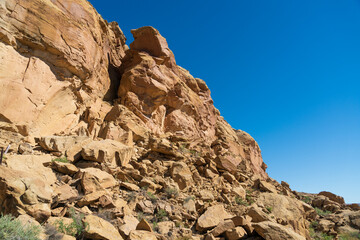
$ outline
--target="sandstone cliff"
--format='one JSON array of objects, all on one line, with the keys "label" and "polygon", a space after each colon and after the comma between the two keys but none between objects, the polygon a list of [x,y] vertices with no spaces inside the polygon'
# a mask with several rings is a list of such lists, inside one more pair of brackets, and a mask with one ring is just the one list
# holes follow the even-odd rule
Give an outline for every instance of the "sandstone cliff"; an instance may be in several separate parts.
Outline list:
[{"label": "sandstone cliff", "polygon": [[[188,236],[194,239],[215,239],[220,236],[230,239],[309,239],[309,222],[315,220],[316,214],[313,207],[301,201],[302,195],[292,191],[287,184],[280,184],[268,177],[259,146],[249,134],[232,128],[220,115],[219,111],[215,108],[205,81],[194,77],[186,70],[178,66],[165,38],[153,27],[143,27],[131,31],[135,40],[128,47],[125,43],[126,39],[117,23],[104,20],[86,0],[64,0],[58,1],[42,0],[24,1],[7,0],[0,3],[0,147],[12,146],[0,169],[0,209],[2,213],[33,218],[39,222],[55,226],[57,220],[68,221],[72,210],[87,215],[83,220],[91,226],[80,236],[89,239],[177,239]],[[318,205],[318,195],[310,196],[319,208],[334,212],[350,208],[332,196],[323,194],[324,202]],[[318,229],[336,235],[338,228],[330,224],[329,229]],[[359,216],[350,212],[345,217],[349,223]],[[358,231],[360,225],[356,222],[346,231]],[[148,221],[157,224],[150,227]]]}]

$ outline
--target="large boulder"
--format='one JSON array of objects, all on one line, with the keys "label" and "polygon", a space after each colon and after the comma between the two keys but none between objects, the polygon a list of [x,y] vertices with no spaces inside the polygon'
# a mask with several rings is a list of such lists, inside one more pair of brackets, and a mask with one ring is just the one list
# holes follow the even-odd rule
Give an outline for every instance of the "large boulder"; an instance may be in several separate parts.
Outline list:
[{"label": "large boulder", "polygon": [[112,166],[126,166],[130,160],[133,155],[134,151],[133,147],[127,146],[117,141],[109,139],[98,141],[93,141],[83,146],[82,151],[82,157],[87,160],[91,161],[95,161],[101,163],[106,163]]},{"label": "large boulder", "polygon": [[262,222],[253,224],[253,226],[256,232],[262,237],[267,240],[285,240],[283,239],[290,240],[306,240],[306,238],[296,233],[291,229],[279,224],[269,221],[266,221]]},{"label": "large boulder", "polygon": [[11,214],[15,216],[26,213],[41,222],[45,221],[51,215],[50,205],[52,201],[52,197],[53,191],[49,184],[43,180],[43,179],[32,172],[27,172],[13,169],[2,166],[0,166],[0,209],[3,214]]},{"label": "large boulder", "polygon": [[219,204],[220,205],[215,205],[210,207],[198,218],[196,226],[196,230],[200,231],[204,231],[205,230],[210,229],[216,226],[221,222],[227,219],[234,217],[225,210],[223,205]]},{"label": "large boulder", "polygon": [[97,240],[121,240],[123,239],[120,234],[114,226],[109,222],[99,217],[92,215],[87,215],[82,221],[88,225],[88,228],[85,228],[84,236],[87,238]]}]

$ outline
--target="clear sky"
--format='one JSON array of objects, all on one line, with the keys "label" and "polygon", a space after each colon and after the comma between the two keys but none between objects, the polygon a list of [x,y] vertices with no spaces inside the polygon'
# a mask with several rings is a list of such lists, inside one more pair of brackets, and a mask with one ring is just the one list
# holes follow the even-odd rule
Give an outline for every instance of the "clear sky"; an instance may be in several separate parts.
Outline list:
[{"label": "clear sky", "polygon": [[157,28],[166,39],[176,58],[177,63],[190,71],[193,76],[204,79],[211,90],[215,105],[224,117],[234,128],[243,130],[251,134],[259,143],[270,176],[278,181],[287,181],[294,190],[315,193],[326,190],[343,196],[348,203],[360,201],[360,0],[274,0],[198,1],[194,0],[168,1],[158,0],[106,1],[92,0],[90,1],[102,16],[109,21],[117,21],[128,39],[128,45],[132,40],[130,29],[149,25]]}]

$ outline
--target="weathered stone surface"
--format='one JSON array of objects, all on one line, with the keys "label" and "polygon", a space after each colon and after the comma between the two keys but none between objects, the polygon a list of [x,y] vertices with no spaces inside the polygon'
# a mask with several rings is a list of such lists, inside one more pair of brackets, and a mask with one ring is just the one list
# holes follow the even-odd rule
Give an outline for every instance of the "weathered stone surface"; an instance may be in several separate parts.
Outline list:
[{"label": "weathered stone surface", "polygon": [[79,170],[76,166],[70,163],[65,163],[57,161],[53,161],[52,164],[52,168],[57,171],[64,174],[71,175],[72,175],[78,172]]},{"label": "weathered stone surface", "polygon": [[344,198],[340,196],[334,194],[330,192],[324,191],[321,192],[317,195],[321,195],[329,198],[330,200],[340,204],[345,204]]},{"label": "weathered stone surface", "polygon": [[199,231],[201,231],[212,228],[218,225],[220,222],[231,218],[232,216],[225,210],[223,205],[215,205],[210,207],[198,218],[196,228]]},{"label": "weathered stone surface", "polygon": [[247,234],[247,233],[244,228],[241,227],[237,227],[226,231],[225,233],[226,239],[231,240],[238,240],[248,235]]},{"label": "weathered stone surface", "polygon": [[147,231],[137,230],[132,230],[129,235],[128,240],[157,240],[157,238],[155,234],[151,232]]},{"label": "weathered stone surface", "polygon": [[87,160],[94,161],[102,163],[106,163],[113,166],[126,166],[130,160],[133,154],[133,148],[116,141],[108,139],[104,140],[91,142],[86,145],[82,149],[82,157]]},{"label": "weathered stone surface", "polygon": [[212,233],[214,237],[216,237],[224,233],[224,232],[233,228],[235,228],[235,225],[233,221],[231,220],[226,220],[221,222],[210,232]]},{"label": "weathered stone surface", "polygon": [[118,184],[114,177],[108,173],[99,169],[95,168],[87,168],[85,169],[81,169],[79,173],[81,180],[81,185],[83,190],[86,194],[99,190],[101,190],[114,187]]},{"label": "weathered stone surface", "polygon": [[87,223],[89,226],[87,230],[86,228],[84,234],[86,238],[104,240],[121,240],[123,239],[120,234],[112,224],[105,220],[96,216],[92,215],[87,215],[82,221]]},{"label": "weathered stone surface", "polygon": [[51,151],[60,152],[64,154],[65,154],[66,150],[72,147],[73,145],[78,144],[89,139],[88,137],[76,136],[47,136],[45,137],[41,137],[40,141],[39,142],[40,146],[46,150]]},{"label": "weathered stone surface", "polygon": [[153,232],[153,231],[149,223],[143,218],[142,220],[141,218],[141,220],[136,227],[136,230],[142,230],[146,231]]},{"label": "weathered stone surface", "polygon": [[36,177],[41,178],[46,184],[50,185],[54,184],[57,180],[55,175],[51,169],[44,166],[44,163],[51,163],[52,156],[48,155],[12,155],[7,157],[6,162],[7,166],[12,169],[27,172],[32,174]]},{"label": "weathered stone surface", "polygon": [[123,217],[124,224],[119,227],[119,230],[122,236],[125,238],[129,235],[131,231],[136,230],[139,223],[139,222],[136,217],[129,215],[127,215]]},{"label": "weathered stone surface", "polygon": [[30,172],[26,172],[18,170],[14,170],[0,165],[0,201],[3,214],[12,214],[16,216],[20,214],[26,213],[33,217],[37,220],[41,222],[47,219],[51,215],[50,207],[53,191],[49,184]]},{"label": "weathered stone surface", "polygon": [[265,239],[270,240],[285,240],[283,239],[292,240],[306,240],[306,238],[296,233],[289,228],[286,227],[276,223],[269,221],[266,221],[262,222],[253,224],[253,226],[258,234]]},{"label": "weathered stone surface", "polygon": [[177,182],[179,187],[181,190],[186,188],[187,187],[192,184],[193,180],[192,178],[192,174],[189,168],[186,163],[182,162],[174,162],[171,168],[171,175],[173,179]]}]

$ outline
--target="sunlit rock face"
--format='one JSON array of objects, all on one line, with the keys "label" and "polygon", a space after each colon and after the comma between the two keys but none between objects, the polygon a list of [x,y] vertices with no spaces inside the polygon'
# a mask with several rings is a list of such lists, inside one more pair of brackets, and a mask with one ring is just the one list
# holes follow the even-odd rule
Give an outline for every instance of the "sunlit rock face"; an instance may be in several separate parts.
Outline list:
[{"label": "sunlit rock face", "polygon": [[194,77],[186,70],[176,64],[175,58],[164,37],[153,27],[143,27],[131,31],[134,39],[129,48],[125,43],[126,38],[116,22],[109,23],[104,20],[87,1],[17,1],[9,0],[0,3],[0,57],[2,61],[0,68],[0,129],[3,134],[3,142],[20,141],[24,139],[31,142],[36,138],[54,135],[77,135],[118,141],[128,145],[136,144],[140,141],[147,145],[150,138],[166,138],[175,143],[180,140],[207,156],[209,162],[216,165],[219,170],[234,173],[239,170],[251,172],[262,178],[267,178],[259,146],[249,135],[235,130],[221,117],[219,111],[214,107],[209,88],[203,80]]}]

